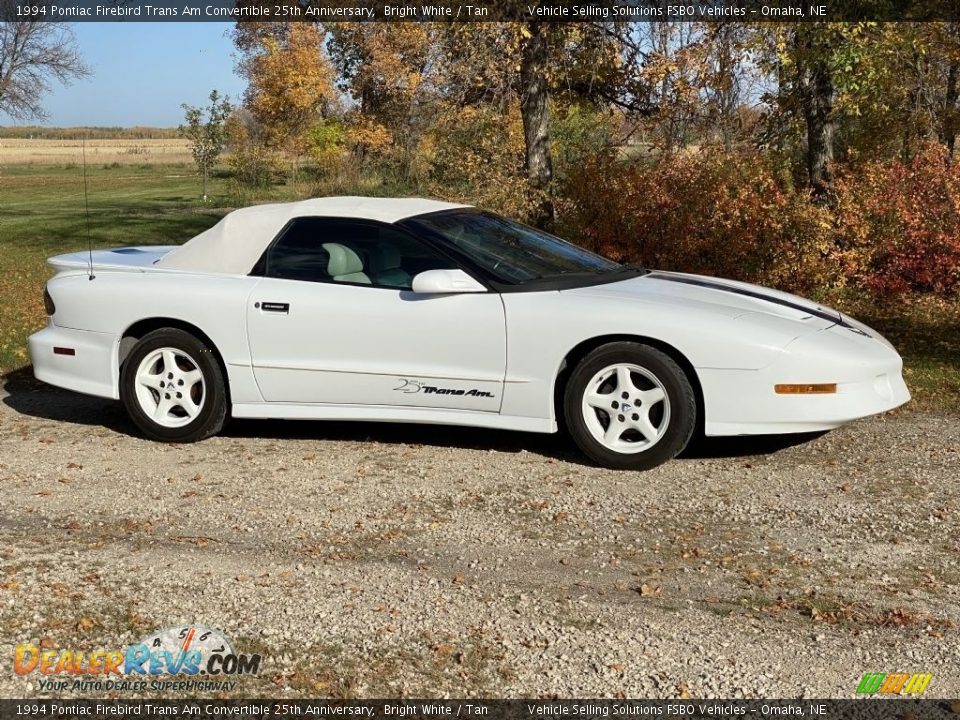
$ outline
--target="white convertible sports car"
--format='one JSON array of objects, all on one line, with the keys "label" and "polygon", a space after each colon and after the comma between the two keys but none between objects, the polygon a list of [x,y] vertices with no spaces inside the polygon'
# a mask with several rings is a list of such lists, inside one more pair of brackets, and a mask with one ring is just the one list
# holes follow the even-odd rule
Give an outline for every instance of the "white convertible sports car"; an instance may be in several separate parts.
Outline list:
[{"label": "white convertible sports car", "polygon": [[613,468],[648,469],[678,455],[698,427],[708,436],[820,431],[896,407],[909,400],[898,353],[880,334],[845,315],[796,296],[739,282],[619,265],[545,233],[472,207],[430,200],[334,197],[239,209],[182,246],[134,247],[57,256],[49,261],[58,272],[44,290],[49,325],[28,340],[37,379],[72,390],[122,400],[134,423],[151,439],[178,442],[197,441],[219,432],[228,417],[388,421],[453,424],[550,433],[563,424],[582,451],[596,462]]}]

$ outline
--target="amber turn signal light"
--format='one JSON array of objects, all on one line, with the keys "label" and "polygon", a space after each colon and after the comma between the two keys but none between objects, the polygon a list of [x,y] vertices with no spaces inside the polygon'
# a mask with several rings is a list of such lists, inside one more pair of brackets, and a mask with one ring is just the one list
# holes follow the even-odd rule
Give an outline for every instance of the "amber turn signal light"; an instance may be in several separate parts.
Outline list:
[{"label": "amber turn signal light", "polygon": [[832,394],[837,392],[837,383],[829,383],[827,384],[775,384],[774,389],[776,394]]}]

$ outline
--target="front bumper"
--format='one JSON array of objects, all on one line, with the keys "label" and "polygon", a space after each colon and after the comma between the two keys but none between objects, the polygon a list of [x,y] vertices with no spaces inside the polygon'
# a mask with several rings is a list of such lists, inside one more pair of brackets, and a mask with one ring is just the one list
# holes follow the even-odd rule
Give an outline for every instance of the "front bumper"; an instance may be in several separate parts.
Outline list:
[{"label": "front bumper", "polygon": [[[48,327],[30,336],[28,340],[29,351],[33,365],[35,377],[39,380],[60,387],[87,394],[115,399],[119,399],[117,337],[111,334],[62,328],[49,323]],[[74,355],[55,354],[54,347],[73,349]]]},{"label": "front bumper", "polygon": [[[892,346],[877,333],[869,329],[869,337],[842,327],[836,327],[797,338],[786,347],[779,358],[767,367],[753,371],[709,369],[697,369],[705,395],[705,435],[773,434],[829,430],[854,420],[887,411],[908,402],[910,394],[902,377],[902,360]],[[774,385],[780,383],[837,383],[836,394],[802,395],[782,395],[774,393]]]}]

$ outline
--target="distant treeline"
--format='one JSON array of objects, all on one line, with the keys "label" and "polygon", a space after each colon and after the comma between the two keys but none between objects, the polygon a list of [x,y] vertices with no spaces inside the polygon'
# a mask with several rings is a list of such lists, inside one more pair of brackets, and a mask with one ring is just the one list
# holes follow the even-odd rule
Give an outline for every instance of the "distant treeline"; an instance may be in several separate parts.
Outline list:
[{"label": "distant treeline", "polygon": [[30,126],[0,126],[0,139],[32,139],[65,140],[94,139],[111,140],[174,139],[180,137],[177,128],[131,127],[77,127],[65,128]]}]

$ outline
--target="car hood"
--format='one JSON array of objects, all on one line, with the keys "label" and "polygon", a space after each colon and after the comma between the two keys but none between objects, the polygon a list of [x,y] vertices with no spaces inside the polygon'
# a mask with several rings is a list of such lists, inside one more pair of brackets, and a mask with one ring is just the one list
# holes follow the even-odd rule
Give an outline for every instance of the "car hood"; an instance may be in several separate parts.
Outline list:
[{"label": "car hood", "polygon": [[825,329],[845,322],[844,317],[836,311],[795,295],[752,284],[698,275],[670,272],[655,271],[641,276],[618,282],[568,290],[561,292],[614,300],[631,300],[649,303],[667,303],[674,307],[683,307],[728,318],[732,320],[750,314],[772,315],[784,319],[804,323],[810,330]]}]

